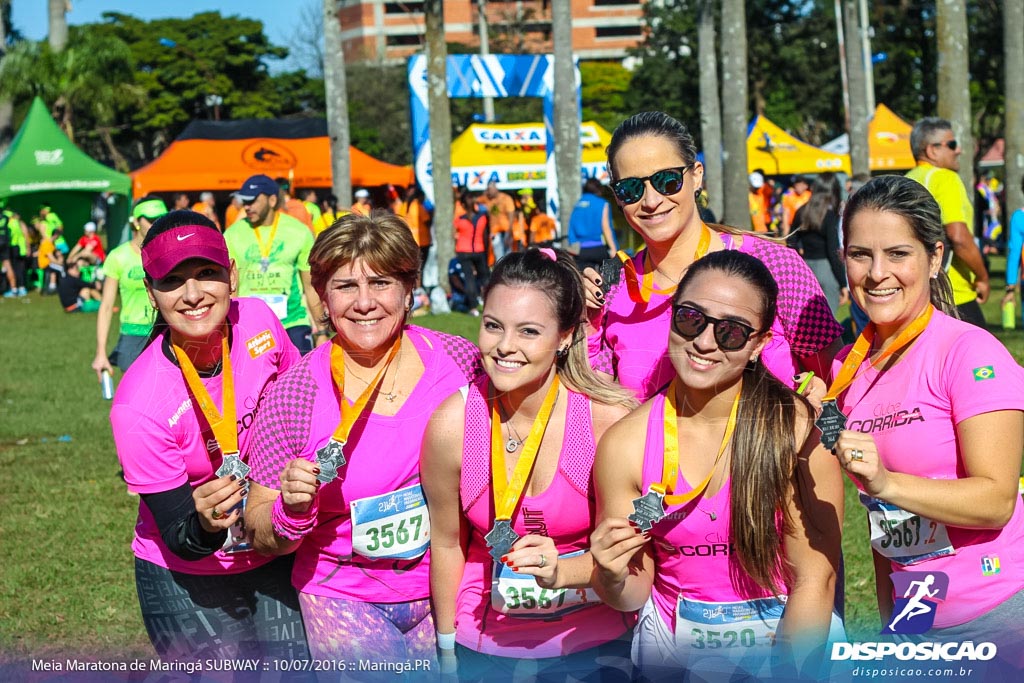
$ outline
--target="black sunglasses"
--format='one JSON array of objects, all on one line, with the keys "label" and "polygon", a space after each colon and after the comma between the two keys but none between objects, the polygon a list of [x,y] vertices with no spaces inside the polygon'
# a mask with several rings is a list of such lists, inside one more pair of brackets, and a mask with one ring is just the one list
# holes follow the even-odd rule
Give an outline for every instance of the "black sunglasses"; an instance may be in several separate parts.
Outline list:
[{"label": "black sunglasses", "polygon": [[933,146],[946,146],[949,150],[954,151],[959,148],[959,142],[955,139],[942,142],[935,142],[930,144]]},{"label": "black sunglasses", "polygon": [[645,191],[645,182],[649,180],[653,188],[662,195],[669,196],[678,193],[682,188],[685,173],[693,167],[691,165],[661,170],[647,177],[634,177],[626,178],[613,182],[611,186],[614,194],[621,203],[628,205],[640,201]]},{"label": "black sunglasses", "polygon": [[724,351],[735,351],[744,347],[752,335],[756,334],[758,331],[746,324],[732,320],[714,318],[693,307],[686,305],[673,305],[671,327],[675,333],[687,340],[692,340],[699,336],[709,324],[713,324],[713,336],[720,349]]}]

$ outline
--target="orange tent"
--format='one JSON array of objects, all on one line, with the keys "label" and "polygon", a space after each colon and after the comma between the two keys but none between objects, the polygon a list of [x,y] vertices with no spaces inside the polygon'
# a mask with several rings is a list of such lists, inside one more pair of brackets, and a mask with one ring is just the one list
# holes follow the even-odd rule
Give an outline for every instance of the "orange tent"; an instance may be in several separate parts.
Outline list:
[{"label": "orange tent", "polygon": [[[131,173],[133,196],[138,197],[154,192],[185,191],[236,191],[250,175],[263,173],[272,177],[288,177],[294,187],[329,188],[332,184],[329,138],[324,119],[288,120],[250,120],[222,122],[193,121],[159,158]],[[414,182],[412,167],[388,164],[350,146],[351,185],[369,187],[390,184],[406,186]]]}]

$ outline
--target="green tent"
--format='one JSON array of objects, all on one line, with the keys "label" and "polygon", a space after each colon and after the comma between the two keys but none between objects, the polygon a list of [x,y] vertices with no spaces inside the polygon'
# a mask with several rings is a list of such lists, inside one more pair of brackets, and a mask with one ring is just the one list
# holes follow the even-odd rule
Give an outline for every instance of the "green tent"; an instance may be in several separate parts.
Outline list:
[{"label": "green tent", "polygon": [[36,97],[19,131],[12,142],[7,154],[0,163],[0,199],[6,198],[8,206],[28,221],[44,203],[49,206],[64,220],[65,238],[71,245],[82,235],[84,224],[91,219],[91,209],[97,193],[111,192],[115,202],[109,205],[107,228],[107,247],[112,248],[122,240],[130,202],[130,177],[107,167],[89,157],[72,143],[54,121],[42,99]]}]

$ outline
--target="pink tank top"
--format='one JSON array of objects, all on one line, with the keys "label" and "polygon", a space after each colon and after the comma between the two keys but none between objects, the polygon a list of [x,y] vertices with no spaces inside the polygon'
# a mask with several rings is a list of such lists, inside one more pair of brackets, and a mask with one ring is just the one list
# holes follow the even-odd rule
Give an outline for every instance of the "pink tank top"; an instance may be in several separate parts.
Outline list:
[{"label": "pink tank top", "polygon": [[[669,628],[674,631],[676,600],[681,595],[690,600],[719,603],[742,601],[770,597],[771,593],[757,586],[743,571],[733,555],[730,534],[730,479],[721,489],[711,497],[701,496],[685,505],[670,507],[666,518],[654,525],[651,534],[655,564],[655,573],[652,596],[656,609]],[[661,393],[651,399],[651,412],[648,420],[641,487],[646,492],[648,485],[661,481],[664,449],[664,429],[663,420],[665,395]],[[693,489],[680,474],[676,485],[679,494]],[[780,519],[779,534],[782,530]]]},{"label": "pink tank top", "polygon": [[[736,249],[760,259],[771,272],[779,287],[778,313],[772,325],[773,337],[761,355],[766,367],[787,386],[793,386],[792,376],[798,372],[797,359],[815,354],[841,335],[841,328],[833,316],[819,284],[807,265],[795,250],[749,235],[737,246],[732,235],[723,232],[719,236],[726,249]],[[587,340],[593,368],[615,375],[620,383],[634,391],[639,400],[645,401],[665,387],[675,373],[667,354],[672,295],[652,294],[649,303],[636,303],[630,298],[624,281],[609,291],[607,307],[601,330]],[[632,259],[639,278],[643,276],[644,254],[643,250]]]},{"label": "pink tank top", "polygon": [[[305,537],[295,554],[293,584],[302,593],[367,602],[394,603],[423,599],[429,596],[429,554],[397,558],[398,552],[390,552],[422,541],[427,521],[419,516],[419,458],[425,426],[439,403],[475,377],[479,369],[479,352],[467,340],[409,325],[406,330],[424,366],[423,375],[396,415],[390,416],[364,413],[356,422],[344,452],[348,460],[341,477],[321,487],[316,527]],[[289,461],[299,456],[314,461],[316,450],[326,444],[340,420],[340,410],[330,370],[330,343],[313,350],[264,397],[250,446],[251,479],[264,486],[279,489],[278,475]],[[353,503],[359,502],[365,512],[365,525],[354,525]],[[362,552],[356,551],[362,537]]]},{"label": "pink tank top", "polygon": [[[461,645],[486,654],[514,658],[548,658],[582,651],[619,638],[635,621],[635,615],[619,612],[591,598],[554,618],[528,618],[502,613],[493,605],[492,582],[494,566],[484,539],[494,520],[490,456],[491,428],[490,411],[484,397],[488,381],[484,378],[468,387],[460,491],[462,508],[471,525],[469,548],[456,606],[456,639]],[[596,448],[593,432],[589,398],[581,394],[567,390],[568,405],[557,474],[549,486],[538,496],[523,496],[512,520],[513,529],[522,536],[532,533],[551,537],[561,555],[588,549],[594,519],[592,473]],[[583,597],[573,589],[566,589],[568,604]]]}]

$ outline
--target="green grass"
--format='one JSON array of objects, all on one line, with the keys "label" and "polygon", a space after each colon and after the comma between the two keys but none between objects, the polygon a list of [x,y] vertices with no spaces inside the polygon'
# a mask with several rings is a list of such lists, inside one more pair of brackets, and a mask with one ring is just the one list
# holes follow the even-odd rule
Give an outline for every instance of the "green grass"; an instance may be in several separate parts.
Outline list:
[{"label": "green grass", "polygon": [[[0,385],[0,512],[0,658],[80,654],[147,658],[153,654],[139,616],[130,547],[138,500],[128,496],[120,478],[108,420],[109,402],[103,401],[90,365],[94,347],[95,315],[64,315],[55,299],[32,294],[25,300],[0,300],[0,356],[5,359]],[[863,513],[848,486],[844,540],[848,626],[855,632],[877,632],[872,569]],[[476,339],[479,319],[464,315],[416,317],[414,323]],[[1019,361],[1024,361],[1024,330],[993,330]],[[993,278],[994,299],[984,308],[989,321],[998,321],[1002,280]],[[1001,273],[1002,259],[994,259],[993,270]],[[56,440],[60,435],[71,436],[70,443]]]}]

